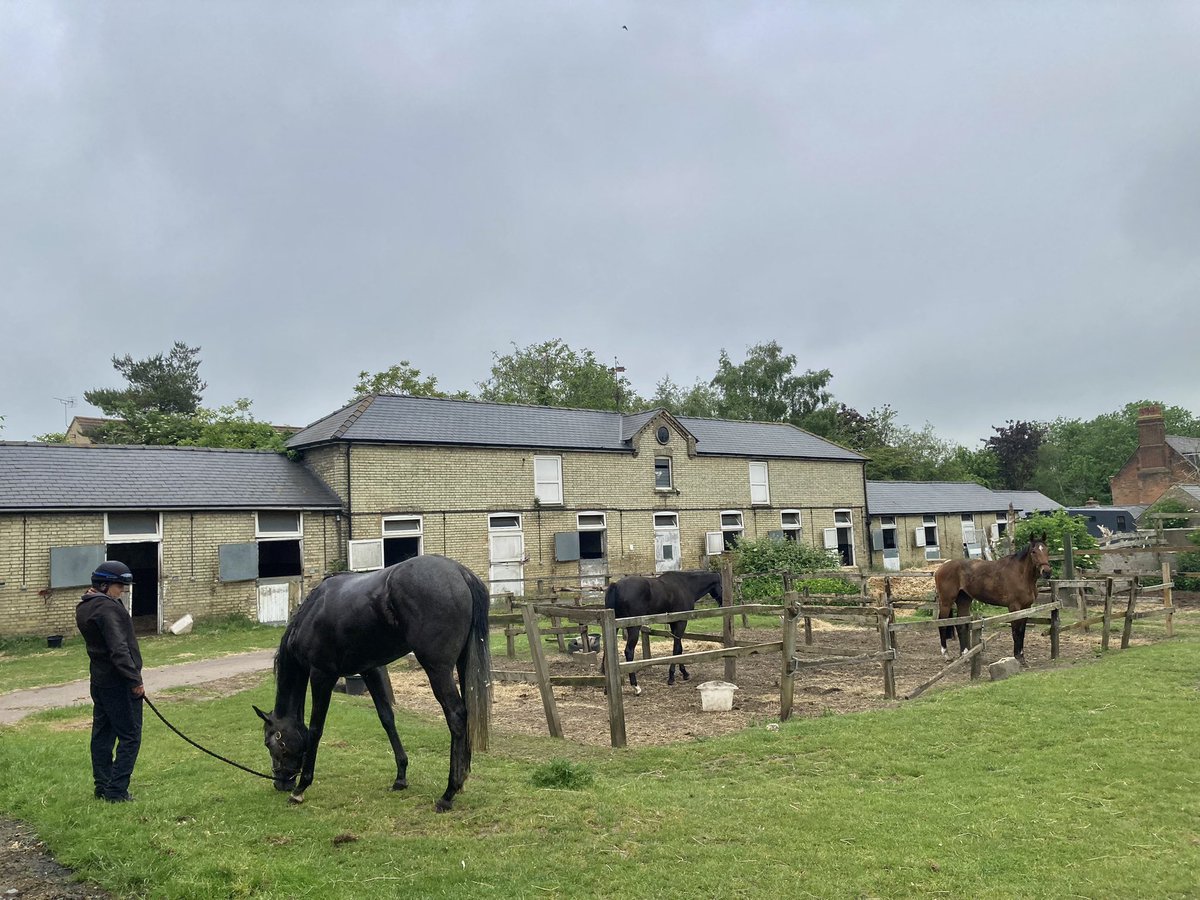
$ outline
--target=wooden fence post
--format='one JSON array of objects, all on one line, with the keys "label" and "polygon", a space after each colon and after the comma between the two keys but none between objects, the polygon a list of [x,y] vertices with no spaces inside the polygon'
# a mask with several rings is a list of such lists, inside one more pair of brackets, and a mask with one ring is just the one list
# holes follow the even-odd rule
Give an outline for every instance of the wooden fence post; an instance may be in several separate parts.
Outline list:
[{"label": "wooden fence post", "polygon": [[[811,617],[807,615],[803,616],[804,626],[804,638],[806,646],[811,646],[813,643]],[[803,588],[803,597],[806,601],[809,596],[809,587],[806,583]]]},{"label": "wooden fence post", "polygon": [[[1064,580],[1072,580],[1076,578],[1076,569],[1074,560],[1073,541],[1070,531],[1064,531],[1062,535],[1064,553],[1063,574]],[[1085,588],[1072,588],[1072,592],[1075,594],[1079,617],[1082,623],[1080,627],[1084,633],[1089,632],[1086,592]]]},{"label": "wooden fence post", "polygon": [[[734,602],[732,560],[726,557],[722,559],[721,577],[722,595],[725,608],[729,608]],[[723,646],[727,648],[735,646],[733,615],[727,613],[723,615],[722,632]],[[732,657],[726,657],[724,661],[724,677],[727,682],[734,682],[736,677],[736,659]]]},{"label": "wooden fence post", "polygon": [[621,658],[618,645],[614,611],[606,608],[601,613],[602,650],[605,664],[604,669],[610,723],[610,740],[612,748],[621,748],[626,746],[625,720],[622,691],[622,681],[619,664]]},{"label": "wooden fence post", "polygon": [[[515,640],[515,634],[512,625],[506,625],[505,631],[506,641],[506,655],[508,659],[516,659]],[[505,601],[505,606],[508,613],[514,612],[514,603],[512,594],[507,594]]]},{"label": "wooden fence post", "polygon": [[[878,610],[878,627],[880,632],[881,648],[884,652],[894,651],[894,634],[891,630],[891,626],[894,622],[895,612],[890,605]],[[893,658],[886,658],[882,661],[885,699],[896,700],[896,690]]]},{"label": "wooden fence post", "polygon": [[1121,643],[1121,649],[1127,649],[1130,641],[1134,614],[1136,605],[1136,592],[1131,590],[1125,613],[1125,617]]},{"label": "wooden fence post", "polygon": [[[972,621],[969,626],[969,649],[973,649],[982,643],[983,631],[982,617],[977,615],[972,617]],[[977,653],[971,658],[970,675],[971,680],[978,680],[982,672],[982,653]]]},{"label": "wooden fence post", "polygon": [[1109,647],[1112,609],[1114,581],[1110,576],[1106,581],[1103,617],[1103,631],[1101,644],[1102,650],[1107,651]]},{"label": "wooden fence post", "polygon": [[1051,653],[1051,659],[1056,661],[1059,657],[1060,643],[1060,611],[1057,606],[1050,611],[1050,631]]},{"label": "wooden fence post", "polygon": [[1161,566],[1163,585],[1163,606],[1167,608],[1166,617],[1166,635],[1169,639],[1174,636],[1173,625],[1173,596],[1172,581],[1169,562],[1163,562]]},{"label": "wooden fence post", "polygon": [[794,665],[796,642],[796,621],[798,614],[798,596],[789,590],[784,596],[782,646],[781,695],[780,718],[782,722],[790,718],[793,706],[795,671]]},{"label": "wooden fence post", "polygon": [[537,618],[533,603],[525,603],[522,610],[527,637],[529,642],[532,662],[537,678],[550,735],[557,738],[563,738],[561,722],[558,715],[548,670],[546,665]]}]

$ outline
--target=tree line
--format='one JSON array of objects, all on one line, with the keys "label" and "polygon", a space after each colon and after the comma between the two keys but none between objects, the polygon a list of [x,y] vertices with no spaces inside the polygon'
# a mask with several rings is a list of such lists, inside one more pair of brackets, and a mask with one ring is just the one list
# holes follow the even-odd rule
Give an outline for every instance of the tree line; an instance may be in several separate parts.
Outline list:
[{"label": "tree line", "polygon": [[[1059,418],[1049,422],[1007,420],[972,448],[940,439],[929,424],[918,430],[898,424],[896,411],[889,404],[862,412],[837,401],[830,387],[833,377],[829,369],[799,371],[797,359],[774,341],[751,346],[739,363],[721,349],[712,378],[683,387],[664,375],[649,398],[638,395],[620,367],[604,365],[590,349],[575,349],[556,339],[494,353],[490,376],[474,391],[443,392],[435,375],[426,375],[405,360],[378,372],[361,371],[348,402],[383,393],[631,412],[663,407],[678,416],[788,423],[870,457],[865,470],[870,480],[974,481],[994,489],[1037,490],[1065,505],[1080,505],[1089,499],[1111,503],[1109,480],[1137,449],[1137,409],[1152,404],[1162,407],[1168,435],[1200,436],[1200,419],[1184,408],[1153,400],[1136,400],[1090,420]],[[129,354],[111,359],[115,370],[126,381],[123,388],[98,388],[84,392],[84,398],[111,419],[92,438],[100,442],[283,450],[289,433],[255,417],[248,397],[212,410],[201,404],[206,385],[199,377],[200,349],[177,341],[169,351],[135,361]],[[63,441],[66,435],[49,433],[38,440]]]}]

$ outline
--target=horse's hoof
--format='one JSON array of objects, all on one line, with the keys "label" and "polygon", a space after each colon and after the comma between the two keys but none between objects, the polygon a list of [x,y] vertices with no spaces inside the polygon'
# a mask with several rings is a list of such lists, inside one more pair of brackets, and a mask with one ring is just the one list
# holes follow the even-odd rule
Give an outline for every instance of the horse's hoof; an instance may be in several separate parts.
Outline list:
[{"label": "horse's hoof", "polygon": [[301,794],[293,794],[289,796],[288,800],[289,804],[298,805],[304,802],[304,796],[301,792]]},{"label": "horse's hoof", "polygon": [[687,681],[690,680],[690,675],[686,672],[681,675],[683,681]]},{"label": "horse's hoof", "polygon": [[635,686],[633,690],[633,691],[635,695],[639,695],[643,692],[640,686]]},{"label": "horse's hoof", "polygon": [[448,801],[443,798],[439,798],[435,803],[435,813],[442,813],[452,810],[452,801]]},{"label": "horse's hoof", "polygon": [[407,789],[408,785],[406,779],[397,779],[391,787],[391,791],[399,791]]},{"label": "horse's hoof", "polygon": [[947,653],[947,649],[943,646],[940,651],[943,658],[946,658],[948,654]]}]

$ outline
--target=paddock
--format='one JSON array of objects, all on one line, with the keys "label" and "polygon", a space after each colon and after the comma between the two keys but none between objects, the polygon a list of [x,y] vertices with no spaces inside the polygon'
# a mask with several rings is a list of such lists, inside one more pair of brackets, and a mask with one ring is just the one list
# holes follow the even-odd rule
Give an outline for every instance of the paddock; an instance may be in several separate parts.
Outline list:
[{"label": "paddock", "polygon": [[[803,632],[804,614],[797,615],[791,717],[805,717],[897,707],[906,697],[970,683],[972,661],[947,660],[940,655],[934,620],[916,615],[918,602],[894,601],[895,628],[890,633],[897,654],[891,664],[896,700],[887,697],[879,624],[864,612],[882,606],[872,597],[850,597],[850,607],[831,608],[826,598],[800,597],[799,612],[808,612],[808,644]],[[650,638],[651,665],[636,660],[643,692],[639,697],[624,686],[621,693],[626,741],[635,746],[660,745],[735,732],[780,720],[783,690],[784,607],[757,604],[770,611],[779,624],[742,626],[740,605],[732,608],[736,647],[761,647],[756,653],[737,656],[735,677],[726,678],[727,660],[712,648],[723,635],[712,632],[685,637],[684,654],[706,653],[710,658],[688,661],[692,679],[667,687],[664,665],[672,652],[670,639]],[[1031,615],[1025,651],[1029,672],[1093,662],[1107,634],[1112,648],[1145,644],[1165,637],[1172,611],[1170,582],[1163,588],[1136,590],[1132,609],[1121,579],[1078,579],[1049,586]],[[540,631],[540,648],[562,739],[575,743],[600,746],[613,745],[610,705],[593,654],[558,652],[559,639],[579,634],[580,623],[569,621],[573,614],[601,617],[602,611],[581,601],[574,610],[559,596],[530,603]],[[551,732],[544,697],[531,659],[493,655],[493,728],[502,733],[544,735]],[[392,680],[400,707],[434,716],[440,713],[419,669],[411,670],[403,663],[392,666]],[[976,658],[980,669],[1011,654],[1010,613],[999,609],[996,616],[978,617],[983,638]],[[730,680],[738,686],[730,712],[702,711],[697,685],[710,680]],[[513,639],[526,631],[523,603],[512,613],[496,611],[492,630],[503,630]],[[1057,659],[1052,654],[1048,602],[1062,604]],[[1075,593],[1083,581],[1089,597],[1086,616],[1081,623]],[[686,617],[722,615],[723,610],[703,607]],[[1161,620],[1158,628],[1141,627],[1146,618]],[[1102,627],[1106,605],[1109,610],[1109,629]]]}]

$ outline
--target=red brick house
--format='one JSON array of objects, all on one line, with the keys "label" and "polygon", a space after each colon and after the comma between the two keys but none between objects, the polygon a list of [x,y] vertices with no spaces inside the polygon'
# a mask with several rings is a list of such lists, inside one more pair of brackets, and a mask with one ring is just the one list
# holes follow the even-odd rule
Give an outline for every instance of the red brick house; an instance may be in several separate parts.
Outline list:
[{"label": "red brick house", "polygon": [[1114,506],[1140,505],[1147,506],[1156,502],[1166,490],[1177,484],[1194,484],[1200,481],[1200,438],[1166,435],[1161,409],[1155,405],[1140,408],[1137,422],[1138,430],[1138,447],[1121,469],[1110,480]]}]

